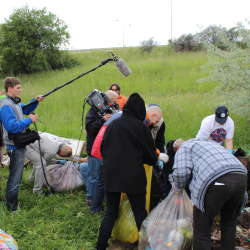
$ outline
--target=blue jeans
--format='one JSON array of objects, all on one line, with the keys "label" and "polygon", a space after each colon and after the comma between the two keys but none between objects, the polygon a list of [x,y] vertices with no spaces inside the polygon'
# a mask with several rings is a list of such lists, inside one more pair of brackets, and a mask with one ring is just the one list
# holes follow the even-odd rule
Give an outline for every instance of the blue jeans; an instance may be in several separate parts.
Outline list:
[{"label": "blue jeans", "polygon": [[18,197],[19,187],[21,183],[24,165],[25,152],[25,148],[21,148],[13,150],[12,150],[8,152],[10,158],[9,175],[7,183],[6,198],[6,203],[8,210],[13,211],[17,210],[18,202]]},{"label": "blue jeans", "polygon": [[88,178],[89,170],[89,166],[88,162],[83,162],[85,163],[81,163],[79,167],[83,183],[85,185],[86,191],[86,196],[88,197],[92,196],[90,195],[89,186]]},{"label": "blue jeans", "polygon": [[92,199],[91,210],[93,212],[99,212],[102,208],[102,204],[104,197],[104,190],[103,171],[103,165],[102,160],[99,159],[91,156],[89,156],[88,159],[88,165],[89,163],[88,170],[87,178],[88,180],[88,191]]}]

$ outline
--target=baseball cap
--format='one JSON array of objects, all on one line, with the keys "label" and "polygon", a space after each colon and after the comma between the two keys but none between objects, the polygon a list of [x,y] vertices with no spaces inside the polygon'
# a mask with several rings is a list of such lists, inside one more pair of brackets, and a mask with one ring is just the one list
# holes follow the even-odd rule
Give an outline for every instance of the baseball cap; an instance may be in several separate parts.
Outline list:
[{"label": "baseball cap", "polygon": [[221,124],[223,124],[227,121],[228,115],[229,115],[228,110],[226,106],[218,106],[215,111],[215,121]]}]

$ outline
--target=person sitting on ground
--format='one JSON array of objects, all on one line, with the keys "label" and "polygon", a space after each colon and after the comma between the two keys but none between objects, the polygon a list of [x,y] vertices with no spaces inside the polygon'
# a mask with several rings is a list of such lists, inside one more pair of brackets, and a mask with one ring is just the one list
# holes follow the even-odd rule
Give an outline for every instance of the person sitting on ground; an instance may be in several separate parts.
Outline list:
[{"label": "person sitting on ground", "polygon": [[[33,166],[33,170],[30,177],[30,181],[34,180],[33,193],[39,194],[43,194],[43,186],[47,185],[44,175],[43,169],[44,167],[45,174],[46,176],[46,167],[53,162],[50,161],[57,156],[57,155],[61,157],[68,157],[72,156],[72,148],[69,146],[65,144],[60,143],[54,140],[54,141],[50,140],[47,134],[40,133],[40,141],[41,151],[40,153],[38,141],[28,145],[26,148],[25,157],[29,160],[30,160]],[[42,167],[41,159],[42,158],[43,165]]]},{"label": "person sitting on ground", "polygon": [[232,153],[233,147],[234,125],[234,124],[233,120],[229,116],[228,108],[225,106],[218,106],[215,110],[215,114],[210,115],[206,117],[202,120],[200,128],[196,136],[197,139],[204,140],[212,140],[222,145]]},{"label": "person sitting on ground", "polygon": [[211,250],[211,229],[214,218],[220,214],[221,218],[220,222],[221,226],[221,249],[226,250],[235,250],[236,220],[242,206],[247,185],[247,170],[237,158],[217,143],[213,141],[203,141],[196,139],[191,139],[181,144],[177,150],[175,157],[172,176],[173,188],[177,191],[184,188],[188,185],[191,192],[191,199],[194,205],[193,218],[193,250]]},{"label": "person sitting on ground", "polygon": [[125,103],[126,105],[127,99],[126,97],[121,95],[121,91],[120,87],[117,83],[113,83],[110,87],[109,89],[116,92],[118,94],[118,98],[117,98],[116,102],[119,106],[121,110],[123,110]]}]

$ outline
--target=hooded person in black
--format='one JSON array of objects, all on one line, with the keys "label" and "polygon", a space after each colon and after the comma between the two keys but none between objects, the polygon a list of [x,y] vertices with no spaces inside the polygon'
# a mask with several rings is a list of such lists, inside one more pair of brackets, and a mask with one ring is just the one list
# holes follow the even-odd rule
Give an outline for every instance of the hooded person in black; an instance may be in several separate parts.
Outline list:
[{"label": "hooded person in black", "polygon": [[107,209],[100,228],[97,246],[97,250],[103,250],[107,248],[109,239],[116,219],[118,215],[121,192],[127,193],[135,218],[136,223],[139,231],[141,225],[147,214],[145,207],[146,181],[146,176],[144,167],[144,163],[151,165],[156,165],[157,157],[153,140],[149,129],[144,125],[143,121],[145,120],[146,112],[144,100],[137,93],[133,93],[129,98],[123,110],[123,115],[118,119],[112,122],[107,129],[104,136],[101,148],[102,156],[103,154],[104,184],[106,193],[107,205]]}]

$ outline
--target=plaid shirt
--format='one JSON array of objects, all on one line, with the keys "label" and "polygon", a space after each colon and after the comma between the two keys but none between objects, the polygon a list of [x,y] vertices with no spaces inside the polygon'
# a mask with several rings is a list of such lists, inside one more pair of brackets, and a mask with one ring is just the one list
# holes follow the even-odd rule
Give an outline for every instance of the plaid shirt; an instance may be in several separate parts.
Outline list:
[{"label": "plaid shirt", "polygon": [[193,203],[196,207],[202,211],[204,211],[204,199],[208,186],[214,181],[221,176],[226,174],[230,172],[236,172],[241,173],[247,175],[247,171],[246,169],[237,158],[230,153],[223,147],[216,143],[212,141],[200,141],[196,139],[192,139],[183,143],[180,148],[176,153],[175,158],[172,177],[174,183],[177,188],[184,188],[188,183],[191,194],[191,199]]}]

